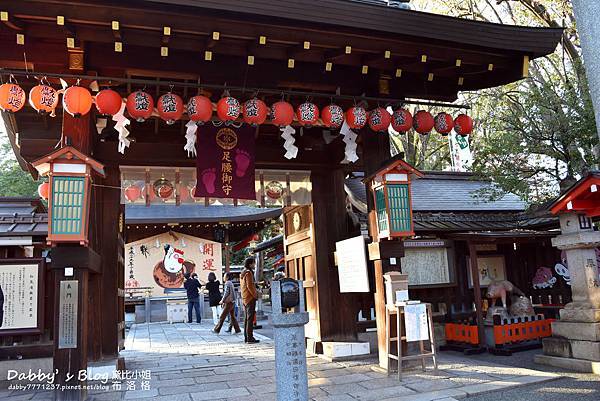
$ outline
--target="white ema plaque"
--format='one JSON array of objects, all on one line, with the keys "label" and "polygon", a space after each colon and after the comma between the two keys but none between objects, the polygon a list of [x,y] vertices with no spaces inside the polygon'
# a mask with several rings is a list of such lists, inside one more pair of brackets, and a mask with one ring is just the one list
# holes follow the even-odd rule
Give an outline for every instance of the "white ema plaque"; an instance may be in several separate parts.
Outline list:
[{"label": "white ema plaque", "polygon": [[10,264],[10,265],[0,265],[0,289],[3,295],[3,318],[0,322],[0,330],[21,329],[27,329],[36,328],[38,323],[38,264]]},{"label": "white ema plaque", "polygon": [[426,308],[426,304],[420,303],[422,304],[409,304],[404,307],[406,338],[406,342],[426,340],[429,339],[428,326],[428,321]]},{"label": "white ema plaque", "polygon": [[78,280],[64,280],[60,282],[59,320],[58,347],[60,349],[77,348],[77,326],[78,292]]},{"label": "white ema plaque", "polygon": [[362,235],[342,241],[336,242],[336,250],[340,290],[341,293],[346,293],[369,292],[369,284],[367,267],[366,250],[365,241]]}]

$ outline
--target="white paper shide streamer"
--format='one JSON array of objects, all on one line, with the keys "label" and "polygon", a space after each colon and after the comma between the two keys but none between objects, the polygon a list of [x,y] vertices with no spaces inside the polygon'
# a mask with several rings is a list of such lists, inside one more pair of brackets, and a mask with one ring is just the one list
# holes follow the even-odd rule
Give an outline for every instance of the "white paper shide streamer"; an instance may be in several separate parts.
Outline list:
[{"label": "white paper shide streamer", "polygon": [[112,118],[116,123],[114,128],[117,130],[118,134],[119,141],[118,148],[119,153],[124,154],[126,148],[128,148],[131,142],[127,137],[128,137],[130,133],[126,126],[130,125],[130,120],[124,116],[125,106],[124,101],[121,105],[119,112],[115,114]]},{"label": "white paper shide streamer", "polygon": [[190,120],[186,125],[186,132],[185,137],[187,141],[183,149],[186,150],[189,157],[196,157],[196,146],[197,136],[196,131],[197,133],[198,126],[195,122]]},{"label": "white paper shide streamer", "polygon": [[294,145],[295,141],[295,137],[293,135],[297,132],[294,128],[289,125],[285,126],[287,127],[282,127],[281,130],[282,133],[281,136],[285,141],[284,145],[284,149],[286,150],[284,157],[288,159],[292,159],[297,157],[298,151],[298,147]]},{"label": "white paper shide streamer", "polygon": [[344,137],[343,141],[345,144],[345,158],[342,163],[356,162],[359,158],[356,151],[357,147],[356,140],[358,135],[351,130],[345,120],[340,130],[340,134]]}]

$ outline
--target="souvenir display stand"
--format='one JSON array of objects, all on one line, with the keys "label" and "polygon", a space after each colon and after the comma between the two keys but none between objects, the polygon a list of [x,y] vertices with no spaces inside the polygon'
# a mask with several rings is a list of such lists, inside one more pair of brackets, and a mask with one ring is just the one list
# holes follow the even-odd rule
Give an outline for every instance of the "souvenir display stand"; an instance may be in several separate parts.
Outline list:
[{"label": "souvenir display stand", "polygon": [[[426,315],[427,339],[423,339],[417,340],[419,344],[419,352],[416,354],[403,354],[403,348],[408,349],[407,325],[403,325],[403,321],[406,317],[406,307],[416,305],[424,305],[420,303],[409,304],[409,303],[400,302],[393,305],[386,305],[386,342],[387,364],[386,369],[389,376],[391,371],[390,366],[390,360],[396,360],[398,379],[402,381],[402,362],[412,360],[421,360],[421,365],[424,372],[426,368],[426,359],[432,358],[434,371],[437,373],[437,365],[432,316],[431,304],[425,303]],[[394,338],[392,335],[391,324],[395,315],[396,321],[396,333]],[[396,343],[396,354],[392,354],[392,343]],[[426,349],[425,342],[429,342],[429,349]]]}]

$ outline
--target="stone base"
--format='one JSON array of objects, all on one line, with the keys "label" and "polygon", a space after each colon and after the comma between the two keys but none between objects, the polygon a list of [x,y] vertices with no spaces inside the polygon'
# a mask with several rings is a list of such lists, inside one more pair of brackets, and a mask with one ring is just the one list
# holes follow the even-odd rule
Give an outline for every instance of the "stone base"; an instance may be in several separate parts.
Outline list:
[{"label": "stone base", "polygon": [[[51,358],[37,358],[13,360],[0,361],[0,383],[6,381],[9,370],[14,370],[20,373],[28,373],[29,370],[36,372],[39,370],[44,373],[52,372],[53,366],[53,359]],[[5,388],[4,386],[0,386],[0,388]]]},{"label": "stone base", "polygon": [[568,339],[560,337],[548,337],[542,339],[542,343],[544,355],[561,357],[564,358],[572,358],[571,342]]},{"label": "stone base", "polygon": [[573,340],[582,340],[587,341],[600,342],[600,322],[596,323],[575,322],[561,321],[554,321],[552,324],[552,332],[553,336],[564,337]]},{"label": "stone base", "polygon": [[323,356],[332,359],[337,359],[342,358],[346,359],[350,357],[363,357],[370,354],[370,349],[369,342],[323,342]]},{"label": "stone base", "polygon": [[573,357],[577,359],[583,359],[598,362],[600,363],[600,342],[585,341],[575,340],[571,340],[571,346]]},{"label": "stone base", "polygon": [[557,367],[569,370],[587,373],[592,373],[600,375],[600,362],[571,358],[565,358],[556,356],[544,355],[535,355],[534,362],[539,364]]},{"label": "stone base", "polygon": [[560,310],[560,321],[581,322],[600,322],[600,309],[573,309],[568,307]]}]

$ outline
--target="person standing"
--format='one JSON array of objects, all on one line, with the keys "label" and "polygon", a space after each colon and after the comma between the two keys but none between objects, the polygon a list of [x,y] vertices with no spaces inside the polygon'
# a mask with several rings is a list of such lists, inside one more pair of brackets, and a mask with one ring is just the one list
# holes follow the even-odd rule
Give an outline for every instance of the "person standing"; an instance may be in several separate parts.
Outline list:
[{"label": "person standing", "polygon": [[192,310],[195,309],[196,321],[199,325],[201,323],[200,302],[200,291],[201,285],[197,278],[197,274],[193,273],[191,276],[190,273],[185,273],[184,276],[185,277],[184,288],[186,289],[188,302],[188,323],[192,323]]},{"label": "person standing", "polygon": [[234,306],[236,299],[236,295],[234,286],[231,280],[231,273],[226,273],[224,279],[225,279],[224,290],[223,296],[220,302],[222,306],[222,311],[219,320],[215,326],[213,330],[218,335],[222,327],[227,316],[231,317],[230,318],[230,329],[227,331],[229,332],[232,326],[235,330],[236,334],[240,333],[241,330],[235,316],[234,310]]},{"label": "person standing", "polygon": [[242,296],[242,300],[245,308],[244,331],[245,341],[247,343],[258,343],[259,341],[254,338],[253,333],[256,302],[258,298],[258,293],[254,281],[254,275],[253,271],[255,266],[255,259],[250,257],[244,261],[244,269],[240,276],[240,284]]},{"label": "person standing", "polygon": [[216,280],[216,276],[214,272],[210,272],[208,276],[208,281],[205,286],[208,291],[209,300],[209,304],[212,310],[213,318],[213,322],[216,326],[218,324],[221,311],[220,305],[222,297],[220,290],[220,281]]}]

